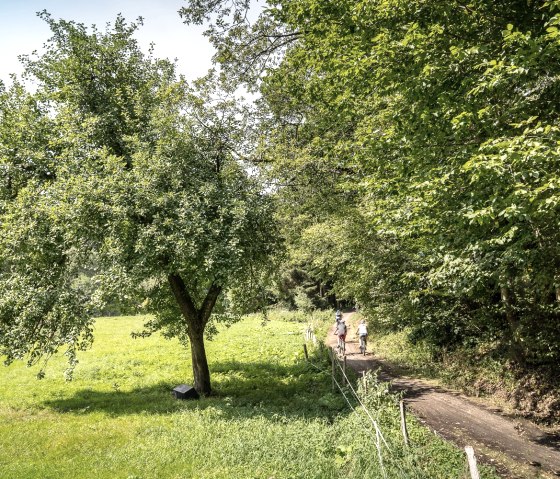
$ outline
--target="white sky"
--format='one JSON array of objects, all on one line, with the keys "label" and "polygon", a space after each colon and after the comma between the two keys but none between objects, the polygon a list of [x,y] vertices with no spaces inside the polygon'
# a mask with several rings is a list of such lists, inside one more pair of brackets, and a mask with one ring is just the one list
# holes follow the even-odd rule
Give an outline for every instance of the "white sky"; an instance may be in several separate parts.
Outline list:
[{"label": "white sky", "polygon": [[46,9],[55,19],[73,20],[88,26],[95,23],[102,31],[107,22],[113,23],[118,13],[122,13],[127,22],[132,22],[140,16],[144,17],[144,26],[135,34],[142,48],[146,53],[150,43],[155,42],[154,56],[161,58],[178,59],[178,72],[184,74],[189,81],[205,74],[211,66],[211,58],[214,52],[207,39],[202,35],[203,27],[184,25],[177,12],[184,4],[184,0],[0,0],[0,79],[9,84],[9,73],[21,73],[22,69],[16,57],[21,54],[28,54],[35,50],[40,51],[44,43],[51,36],[48,25],[36,16],[36,12]]}]

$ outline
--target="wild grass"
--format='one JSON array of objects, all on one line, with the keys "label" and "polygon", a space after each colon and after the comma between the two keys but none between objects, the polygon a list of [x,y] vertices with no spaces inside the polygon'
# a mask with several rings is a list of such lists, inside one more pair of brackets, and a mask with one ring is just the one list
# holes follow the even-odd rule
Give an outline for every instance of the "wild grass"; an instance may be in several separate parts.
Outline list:
[{"label": "wild grass", "polygon": [[[36,370],[17,363],[0,369],[0,479],[57,478],[199,478],[203,479],[252,478],[369,478],[388,477],[433,478],[466,477],[465,461],[461,452],[440,440],[414,421],[409,425],[413,447],[406,452],[399,437],[398,416],[394,398],[372,378],[365,400],[379,422],[390,449],[382,447],[383,468],[363,413],[351,410],[358,405],[353,398],[348,405],[340,393],[332,393],[328,364],[320,351],[315,351],[313,360],[321,371],[316,370],[303,360],[302,335],[305,324],[272,313],[269,321],[262,325],[262,319],[254,316],[221,331],[207,346],[215,395],[195,401],[176,401],[169,392],[176,384],[192,382],[189,352],[177,343],[155,336],[145,339],[131,339],[130,332],[140,329],[145,317],[100,318],[95,323],[96,340],[92,349],[82,353],[72,383],[63,380],[64,357],[52,358],[45,379],[36,380]],[[486,471],[484,477],[496,477]]]}]

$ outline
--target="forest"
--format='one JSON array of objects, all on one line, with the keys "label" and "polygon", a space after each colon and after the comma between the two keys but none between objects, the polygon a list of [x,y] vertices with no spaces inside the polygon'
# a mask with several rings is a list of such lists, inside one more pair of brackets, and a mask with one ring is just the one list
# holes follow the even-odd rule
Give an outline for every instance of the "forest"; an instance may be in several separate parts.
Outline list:
[{"label": "forest", "polygon": [[247,20],[248,2],[191,2],[181,12],[187,22],[207,24],[224,78],[260,94],[254,113],[258,126],[257,165],[273,186],[277,215],[288,250],[275,299],[291,302],[302,293],[318,307],[328,298],[358,305],[371,322],[384,331],[406,331],[409,342],[427,345],[435,362],[460,349],[476,363],[489,357],[538,395],[556,390],[548,419],[557,416],[560,349],[559,174],[560,133],[558,120],[560,31],[560,1],[468,1],[402,0],[358,1],[271,1],[254,23]]}]

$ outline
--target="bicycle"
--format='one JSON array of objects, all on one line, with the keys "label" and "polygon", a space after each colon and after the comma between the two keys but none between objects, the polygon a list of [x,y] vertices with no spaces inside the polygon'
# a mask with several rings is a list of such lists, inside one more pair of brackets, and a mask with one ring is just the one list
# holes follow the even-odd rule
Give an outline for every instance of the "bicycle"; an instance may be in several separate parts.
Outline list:
[{"label": "bicycle", "polygon": [[345,354],[345,340],[344,336],[340,335],[338,337],[338,344],[337,346],[340,353],[340,354],[344,356]]},{"label": "bicycle", "polygon": [[365,356],[366,355],[367,341],[367,336],[365,335],[360,335],[359,338],[359,347],[361,354]]}]

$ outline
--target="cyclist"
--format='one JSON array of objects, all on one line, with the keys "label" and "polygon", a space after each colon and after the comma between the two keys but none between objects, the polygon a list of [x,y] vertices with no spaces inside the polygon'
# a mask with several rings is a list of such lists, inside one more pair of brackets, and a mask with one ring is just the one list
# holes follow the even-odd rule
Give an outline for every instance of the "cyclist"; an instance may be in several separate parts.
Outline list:
[{"label": "cyclist", "polygon": [[337,325],[338,324],[342,318],[342,313],[339,308],[336,312],[335,316],[336,320]]},{"label": "cyclist", "polygon": [[345,348],[343,347],[346,337],[347,331],[347,327],[343,318],[337,323],[336,327],[335,332],[338,338],[338,345],[339,349],[344,350]]},{"label": "cyclist", "polygon": [[364,319],[362,319],[359,324],[357,332],[359,339],[360,351],[365,355],[366,348],[367,344],[367,337],[368,335],[367,326]]}]

